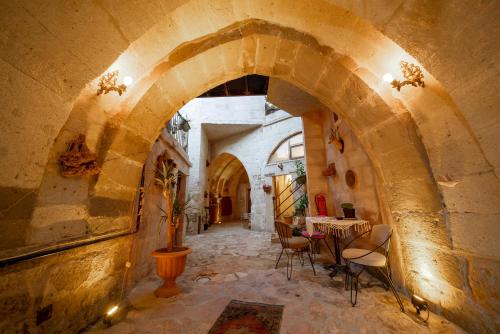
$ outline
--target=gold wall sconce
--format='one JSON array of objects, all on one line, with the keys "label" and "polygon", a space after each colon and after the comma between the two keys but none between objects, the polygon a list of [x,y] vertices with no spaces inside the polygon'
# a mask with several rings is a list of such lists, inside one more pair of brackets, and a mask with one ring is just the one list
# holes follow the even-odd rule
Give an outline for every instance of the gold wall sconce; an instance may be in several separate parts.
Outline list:
[{"label": "gold wall sconce", "polygon": [[112,91],[116,91],[120,96],[126,91],[127,87],[132,84],[133,80],[130,76],[126,76],[123,81],[123,83],[118,85],[117,80],[118,82],[119,71],[115,69],[115,71],[104,74],[99,80],[98,86],[97,95],[106,94]]},{"label": "gold wall sconce", "polygon": [[424,76],[420,67],[414,64],[403,61],[401,61],[400,66],[403,76],[405,80],[402,81],[394,79],[390,73],[386,73],[383,77],[383,80],[391,84],[393,88],[395,88],[399,91],[403,86],[407,85],[411,85],[415,87],[419,86],[422,87],[426,87],[423,80]]}]

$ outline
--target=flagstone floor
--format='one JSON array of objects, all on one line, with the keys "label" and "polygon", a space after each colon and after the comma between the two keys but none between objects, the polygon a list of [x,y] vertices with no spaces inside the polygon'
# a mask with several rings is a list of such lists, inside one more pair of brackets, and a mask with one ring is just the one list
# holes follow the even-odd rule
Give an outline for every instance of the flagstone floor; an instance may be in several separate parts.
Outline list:
[{"label": "flagstone floor", "polygon": [[[169,333],[176,334],[207,333],[231,299],[285,305],[280,334],[340,333],[464,333],[461,329],[443,318],[431,313],[427,326],[419,323],[413,315],[415,309],[405,300],[406,314],[400,312],[394,296],[377,284],[363,288],[358,297],[358,304],[353,308],[349,301],[349,291],[344,291],[342,277],[331,279],[320,263],[316,263],[316,277],[307,261],[303,268],[296,260],[291,281],[286,280],[286,258],[282,259],[278,270],[274,269],[275,260],[281,249],[280,244],[270,244],[270,234],[243,229],[239,223],[212,226],[206,233],[187,237],[187,243],[194,251],[189,255],[185,273],[177,281],[184,288],[184,293],[169,299],[156,299],[152,293],[161,281],[153,276],[144,279],[129,295],[130,309],[121,321],[106,329],[95,327],[89,333]],[[362,281],[376,281],[371,276],[363,274]]]}]

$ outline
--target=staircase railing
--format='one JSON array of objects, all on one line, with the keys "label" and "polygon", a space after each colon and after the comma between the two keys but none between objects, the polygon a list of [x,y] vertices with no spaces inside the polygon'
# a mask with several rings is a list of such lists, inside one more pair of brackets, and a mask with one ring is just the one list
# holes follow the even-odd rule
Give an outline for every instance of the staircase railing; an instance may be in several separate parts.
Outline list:
[{"label": "staircase railing", "polygon": [[[281,210],[280,209],[286,202],[289,198],[293,196],[297,191],[303,188],[305,184],[303,181],[299,182],[296,180],[300,179],[303,180],[303,177],[299,177],[295,179],[276,196],[274,198],[273,196],[274,216],[275,220],[285,213],[290,207],[294,206],[296,202],[297,202],[307,195],[306,192],[297,198],[289,205],[285,209]],[[291,189],[290,193],[284,200],[279,200],[282,194]],[[293,187],[294,184],[298,186]]]}]

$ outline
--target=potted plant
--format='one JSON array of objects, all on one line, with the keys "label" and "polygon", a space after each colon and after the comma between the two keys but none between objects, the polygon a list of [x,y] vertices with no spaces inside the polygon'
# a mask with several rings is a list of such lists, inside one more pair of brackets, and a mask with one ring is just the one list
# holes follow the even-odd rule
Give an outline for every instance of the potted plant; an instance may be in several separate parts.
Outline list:
[{"label": "potted plant", "polygon": [[182,234],[184,221],[183,219],[184,217],[188,218],[188,214],[192,213],[193,211],[197,211],[197,209],[191,206],[191,198],[189,198],[184,202],[176,196],[173,202],[172,206],[172,210],[174,222],[174,227],[177,233],[176,233],[174,241],[174,245],[181,247],[182,245]]},{"label": "potted plant", "polygon": [[298,201],[296,206],[295,207],[295,211],[294,215],[297,216],[305,216],[306,208],[307,208],[309,203],[308,200],[307,194],[306,193],[302,195]]},{"label": "potted plant", "polygon": [[[164,284],[155,290],[155,297],[168,298],[181,292],[181,289],[177,286],[176,281],[177,277],[181,275],[184,270],[187,256],[193,251],[189,247],[175,246],[174,241],[176,229],[176,223],[179,223],[178,213],[185,207],[176,197],[176,193],[177,171],[175,163],[171,160],[162,161],[162,169],[158,171],[159,177],[156,178],[156,183],[162,187],[162,192],[165,202],[165,215],[166,231],[167,247],[155,250],[152,254],[156,259],[156,269],[157,275],[164,279]],[[177,205],[173,205],[177,200]]]},{"label": "potted plant", "polygon": [[343,210],[345,219],[346,218],[355,218],[355,209],[352,203],[343,203],[342,202],[341,207]]},{"label": "potted plant", "polygon": [[285,214],[283,217],[284,222],[287,224],[292,225],[293,221],[293,216],[289,214]]},{"label": "potted plant", "polygon": [[190,125],[188,120],[186,119],[179,113],[180,119],[181,117],[181,121],[179,125],[179,126],[182,131],[187,132],[190,130]]},{"label": "potted plant", "polygon": [[296,169],[295,170],[295,174],[297,175],[295,180],[299,186],[300,185],[305,184],[307,179],[306,176],[304,163],[301,161],[295,161],[295,165]]}]

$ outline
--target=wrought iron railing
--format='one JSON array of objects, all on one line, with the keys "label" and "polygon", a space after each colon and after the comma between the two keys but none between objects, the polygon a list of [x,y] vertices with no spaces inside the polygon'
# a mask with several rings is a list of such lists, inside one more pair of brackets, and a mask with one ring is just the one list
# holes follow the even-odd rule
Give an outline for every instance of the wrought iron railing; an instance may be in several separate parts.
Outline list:
[{"label": "wrought iron railing", "polygon": [[[277,219],[285,213],[288,209],[292,207],[300,200],[308,194],[304,193],[294,199],[294,194],[298,191],[305,188],[305,184],[303,181],[303,177],[299,177],[295,179],[286,187],[275,197],[273,197],[274,213],[274,219]],[[291,197],[293,202],[284,209],[282,209],[286,202]],[[286,198],[282,200],[281,197],[288,189],[290,193]]]},{"label": "wrought iron railing", "polygon": [[187,154],[188,150],[188,134],[190,127],[189,123],[180,113],[176,113],[172,118],[167,124],[166,129],[167,133],[171,135],[180,145]]}]

